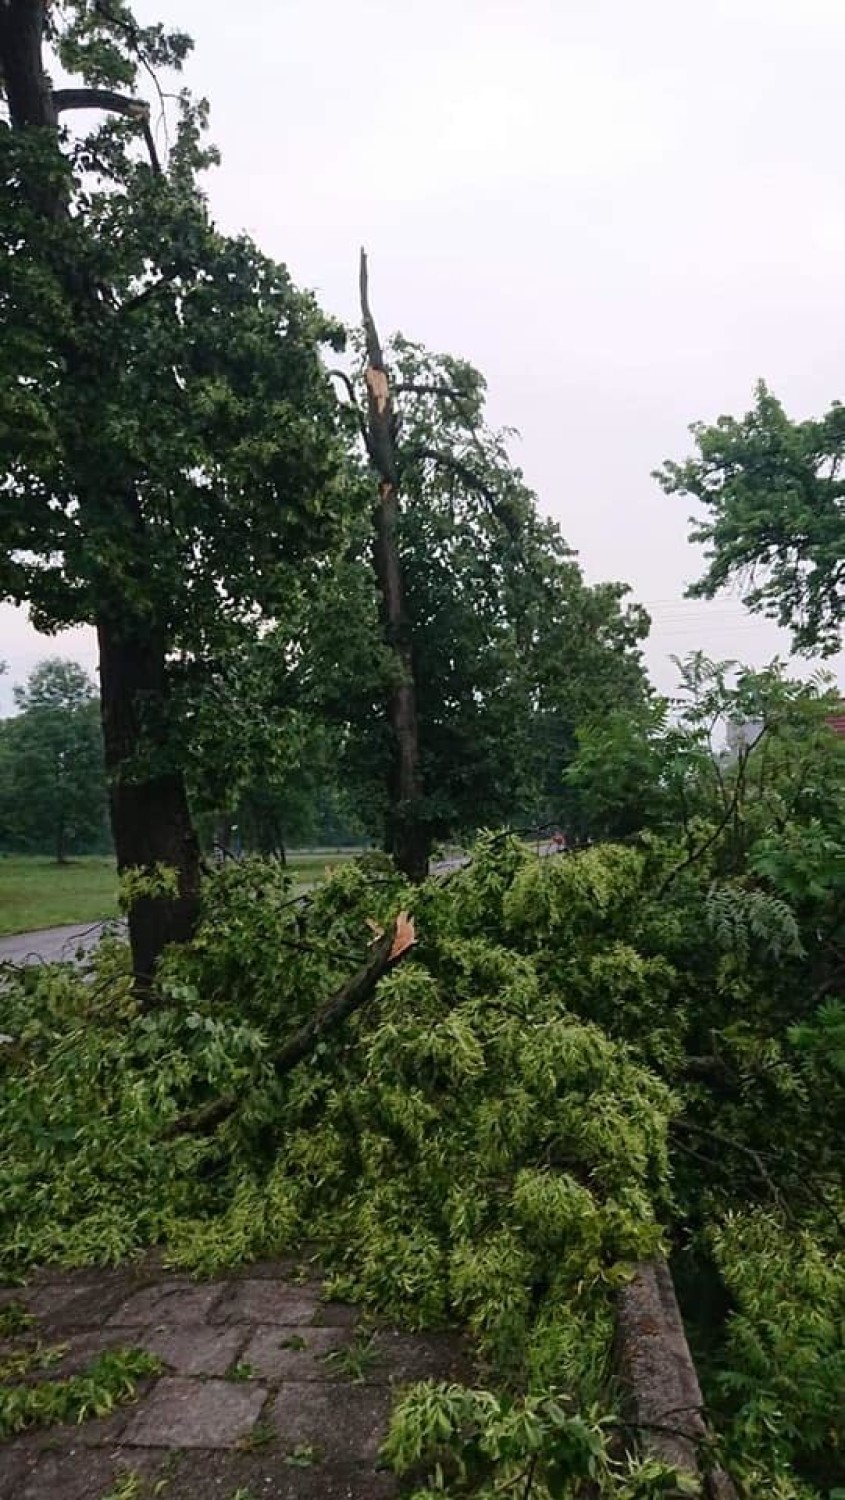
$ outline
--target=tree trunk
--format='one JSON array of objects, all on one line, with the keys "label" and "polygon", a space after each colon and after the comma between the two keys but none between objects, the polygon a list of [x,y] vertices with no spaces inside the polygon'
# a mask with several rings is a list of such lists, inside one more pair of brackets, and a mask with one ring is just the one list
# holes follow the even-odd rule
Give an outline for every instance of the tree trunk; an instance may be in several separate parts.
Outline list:
[{"label": "tree trunk", "polygon": [[388,379],[380,343],[369,305],[366,255],[362,249],[360,267],[360,294],[368,362],[366,377],[368,411],[367,446],[370,460],[379,477],[378,502],[374,510],[374,566],[379,587],[385,640],[395,660],[395,678],[388,692],[387,716],[391,734],[391,763],[388,784],[388,807],[385,842],[399,869],[411,880],[419,882],[427,876],[431,839],[423,818],[415,674],[410,627],[405,606],[404,581],[398,543],[399,506],[398,473],[394,423]]},{"label": "tree trunk", "polygon": [[[167,765],[166,725],[143,722],[145,707],[161,717],[167,697],[165,647],[150,630],[137,625],[130,635],[123,621],[103,616],[97,623],[100,660],[101,710],[112,829],[119,873],[136,868],[149,872],[158,864],[177,870],[177,896],[142,896],[129,910],[129,933],[136,984],[141,995],[148,995],[158,958],[167,943],[187,941],[195,929],[199,906],[200,850],[191,822],[183,776]],[[139,756],[152,755],[152,767],[138,765]]]},{"label": "tree trunk", "polygon": [[[41,51],[45,8],[45,0],[0,0],[0,61],[11,120],[14,128],[43,127],[56,129],[58,120],[51,85],[43,68]],[[62,204],[53,192],[52,213],[61,212]]]},{"label": "tree trunk", "polygon": [[221,813],[215,818],[213,838],[214,844],[225,854],[230,850],[232,838],[232,818],[230,813]]},{"label": "tree trunk", "polygon": [[[191,824],[183,778],[168,762],[165,744],[142,742],[141,714],[144,703],[156,705],[162,722],[167,698],[164,639],[154,619],[131,619],[121,599],[105,606],[97,623],[100,651],[101,701],[106,769],[110,784],[111,823],[119,871],[165,863],[178,871],[178,896],[141,899],[130,913],[129,924],[134,973],[140,993],[148,992],[157,959],[167,942],[185,940],[192,935],[198,910],[199,848]],[[40,129],[57,133],[60,107],[77,107],[82,103],[117,111],[141,123],[148,138],[148,113],[142,103],[105,91],[74,91],[55,94],[43,66],[42,45],[46,0],[0,0],[0,67],[13,130]],[[101,509],[112,505],[121,523],[127,520],[134,553],[126,568],[143,580],[146,573],[144,529],[134,485],[129,481],[122,494],[115,488],[95,497]],[[60,270],[72,308],[84,320],[101,316],[101,300],[89,278],[75,265],[63,263]],[[44,180],[23,183],[33,205],[45,217],[60,219],[69,212],[61,178],[45,174]],[[65,356],[80,384],[85,382],[85,357],[77,359],[72,337]],[[141,752],[152,751],[152,766],[143,767]],[[112,582],[108,576],[100,581],[104,598]]]}]

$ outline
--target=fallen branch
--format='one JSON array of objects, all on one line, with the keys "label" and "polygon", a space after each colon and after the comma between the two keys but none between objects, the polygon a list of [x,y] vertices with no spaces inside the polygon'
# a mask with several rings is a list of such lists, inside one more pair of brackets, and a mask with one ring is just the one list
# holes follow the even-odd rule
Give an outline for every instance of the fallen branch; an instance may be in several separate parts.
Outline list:
[{"label": "fallen branch", "polygon": [[[270,1062],[276,1079],[283,1077],[314,1051],[322,1037],[337,1027],[364,1004],[373,994],[379,982],[415,944],[414,920],[405,912],[401,912],[389,930],[378,937],[365,964],[292,1035]],[[229,1093],[178,1118],[162,1133],[165,1140],[187,1134],[202,1135],[210,1133],[234,1113],[243,1101],[243,1093]]]}]

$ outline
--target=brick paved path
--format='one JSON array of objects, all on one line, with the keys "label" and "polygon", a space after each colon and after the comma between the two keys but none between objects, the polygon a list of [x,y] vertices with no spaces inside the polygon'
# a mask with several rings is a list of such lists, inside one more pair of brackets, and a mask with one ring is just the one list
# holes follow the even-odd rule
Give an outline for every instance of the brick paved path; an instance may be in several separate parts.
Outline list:
[{"label": "brick paved path", "polygon": [[[299,1279],[292,1265],[264,1264],[207,1284],[158,1272],[151,1266],[134,1270],[40,1274],[26,1287],[0,1293],[0,1302],[22,1301],[38,1319],[34,1333],[45,1344],[67,1345],[61,1363],[49,1367],[51,1377],[80,1372],[105,1348],[136,1347],[155,1353],[165,1362],[165,1372],[141,1385],[137,1401],[104,1419],[29,1432],[0,1445],[0,1500],[104,1500],[122,1478],[132,1500],[381,1500],[398,1494],[395,1480],[376,1465],[396,1387],[421,1378],[468,1379],[471,1373],[459,1340],[450,1335],[406,1336],[384,1327],[364,1330],[355,1308],[322,1301],[320,1281]],[[134,1489],[125,1477],[137,1475]]]}]

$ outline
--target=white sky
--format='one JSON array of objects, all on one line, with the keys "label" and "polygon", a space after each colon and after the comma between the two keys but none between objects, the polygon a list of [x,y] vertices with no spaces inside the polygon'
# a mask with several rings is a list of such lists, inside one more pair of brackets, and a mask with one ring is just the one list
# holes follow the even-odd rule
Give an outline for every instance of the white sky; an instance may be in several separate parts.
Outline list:
[{"label": "white sky", "polygon": [[[138,16],[182,26],[197,40],[186,81],[212,101],[212,134],[224,156],[210,183],[213,208],[224,229],[246,229],[332,312],[355,319],[358,246],[369,248],[374,309],[380,326],[474,361],[489,379],[491,420],[520,429],[517,457],[546,510],[557,518],[590,579],[624,578],[654,615],[648,660],[657,687],[668,691],[676,679],[667,657],[696,648],[761,664],[787,647],[787,638],[731,600],[682,602],[683,589],[700,568],[686,537],[686,502],[665,497],[649,474],[663,459],[688,452],[687,423],[748,408],[755,379],[764,376],[794,416],[816,415],[841,396],[845,200],[841,143],[845,23],[841,0],[372,0],[138,0]],[[83,631],[45,642],[9,606],[0,608],[0,652],[11,671],[0,683],[0,704],[39,657],[59,651],[94,666],[91,636]],[[845,680],[845,658],[832,663]]]}]

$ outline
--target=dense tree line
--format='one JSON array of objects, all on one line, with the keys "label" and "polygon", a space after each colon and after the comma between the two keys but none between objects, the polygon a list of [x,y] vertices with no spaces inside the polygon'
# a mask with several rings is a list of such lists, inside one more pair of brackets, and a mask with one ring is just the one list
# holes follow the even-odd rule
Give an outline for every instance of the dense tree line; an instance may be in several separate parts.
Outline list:
[{"label": "dense tree line", "polygon": [[25,685],[13,689],[18,713],[0,722],[0,851],[51,854],[62,863],[72,854],[108,851],[110,844],[107,811],[107,792],[98,702],[93,684],[81,668],[74,663],[56,658],[39,663]]}]

